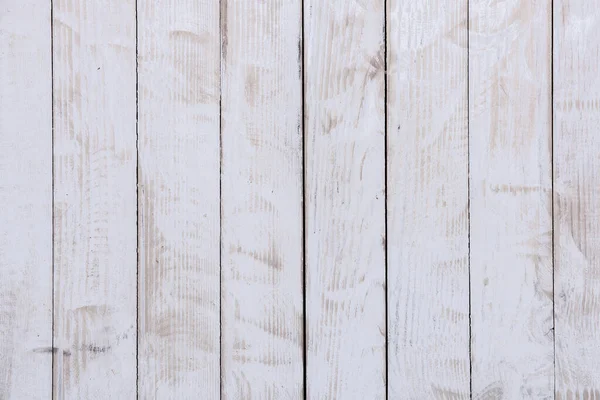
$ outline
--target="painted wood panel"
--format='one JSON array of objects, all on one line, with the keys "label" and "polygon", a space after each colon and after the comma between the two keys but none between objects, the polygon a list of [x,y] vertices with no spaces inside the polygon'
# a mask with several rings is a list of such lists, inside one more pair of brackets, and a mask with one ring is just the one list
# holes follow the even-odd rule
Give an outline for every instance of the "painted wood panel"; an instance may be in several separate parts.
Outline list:
[{"label": "painted wood panel", "polygon": [[507,398],[572,399],[600,398],[598,326],[600,237],[597,153],[600,13],[586,0],[422,0],[287,1],[201,0],[5,0],[0,3],[0,399],[198,398],[335,399]]},{"label": "painted wood panel", "polygon": [[220,58],[219,3],[214,1],[138,0],[139,166],[139,336],[139,394],[140,398],[218,399],[220,394],[220,243],[219,144]]},{"label": "painted wood panel", "polygon": [[600,337],[597,330],[600,325],[600,200],[600,136],[598,130],[600,123],[600,11],[597,3],[581,0],[554,0],[554,177],[555,277],[556,399],[600,399]]},{"label": "painted wood panel", "polygon": [[68,0],[53,0],[54,116],[54,194],[55,198],[54,241],[54,343],[57,349],[54,355],[54,399],[82,399],[135,398],[136,389],[136,75],[135,0],[74,1]]},{"label": "painted wood panel", "polygon": [[51,395],[52,349],[52,94],[50,2],[46,0],[5,0],[0,3],[0,399],[49,399]]},{"label": "painted wood panel", "polygon": [[545,399],[553,397],[553,326],[551,160],[551,2],[516,0],[502,2],[477,0],[470,2],[469,72],[470,192],[470,220],[472,339],[472,382],[473,398],[527,398]]},{"label": "painted wood panel", "polygon": [[387,206],[388,218],[388,351],[389,397],[393,399],[451,398],[468,399],[470,394],[469,323],[468,207],[467,2],[450,0],[419,1],[391,0],[387,15],[389,60],[388,97]]},{"label": "painted wood panel", "polygon": [[300,49],[300,32],[301,12],[300,1],[272,0],[253,2],[242,0],[222,0],[222,7],[222,260],[222,399],[300,399],[303,395],[303,320],[302,119],[302,97]]},{"label": "painted wood panel", "polygon": [[384,1],[378,0],[317,2],[313,0],[304,0],[306,161],[306,235],[307,399],[384,399],[386,391],[385,250],[385,88]]}]

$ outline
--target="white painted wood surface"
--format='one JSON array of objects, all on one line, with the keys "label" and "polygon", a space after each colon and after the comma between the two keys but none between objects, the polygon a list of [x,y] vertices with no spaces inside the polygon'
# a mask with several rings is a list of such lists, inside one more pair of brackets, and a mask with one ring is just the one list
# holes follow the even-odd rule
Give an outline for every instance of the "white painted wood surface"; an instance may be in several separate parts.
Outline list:
[{"label": "white painted wood surface", "polygon": [[471,0],[469,4],[469,63],[470,221],[472,340],[472,383],[473,399],[515,399],[526,398],[545,399],[553,397],[553,337],[551,128],[551,3],[547,1],[512,0],[503,2]]},{"label": "white painted wood surface", "polygon": [[384,2],[380,0],[323,2],[304,0],[305,72],[306,224],[307,399],[384,399],[386,394],[385,249],[385,137],[384,69],[385,65],[384,25]]},{"label": "white painted wood surface", "polygon": [[54,199],[54,344],[57,349],[54,355],[54,399],[133,399],[136,392],[136,58],[135,0],[74,1],[68,0],[53,0],[54,129]]},{"label": "white painted wood surface", "polygon": [[600,336],[597,331],[600,324],[600,206],[600,97],[600,10],[595,2],[580,0],[554,0],[554,215],[555,237],[555,267],[556,399],[600,399]]},{"label": "white painted wood surface", "polygon": [[300,399],[303,395],[303,285],[302,156],[302,96],[300,54],[301,1],[271,0],[258,2],[242,0],[222,0],[222,19],[222,260],[222,399]]},{"label": "white painted wood surface", "polygon": [[595,2],[583,0],[332,0],[157,0],[0,0],[0,399],[220,399],[553,399],[600,399],[600,339],[597,332],[600,291],[599,257],[598,110],[600,13]]},{"label": "white painted wood surface", "polygon": [[402,0],[391,0],[387,16],[389,74],[387,103],[388,127],[387,175],[388,245],[388,386],[390,399],[468,399],[470,394],[469,351],[468,163],[467,100],[467,1],[443,0],[418,2]]},{"label": "white painted wood surface", "polygon": [[218,399],[220,390],[220,305],[219,222],[220,218],[219,169],[219,136],[220,58],[219,3],[211,0],[193,1],[169,1],[138,0],[139,164],[139,352],[138,361],[139,397],[143,399]]},{"label": "white painted wood surface", "polygon": [[0,4],[0,399],[47,399],[51,398],[52,344],[52,98],[50,2],[46,0],[3,0]]}]

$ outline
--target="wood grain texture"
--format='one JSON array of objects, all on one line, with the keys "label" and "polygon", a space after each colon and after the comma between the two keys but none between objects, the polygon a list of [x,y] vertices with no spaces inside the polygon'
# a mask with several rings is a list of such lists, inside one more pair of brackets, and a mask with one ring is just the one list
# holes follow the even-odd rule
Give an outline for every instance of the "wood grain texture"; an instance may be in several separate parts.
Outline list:
[{"label": "wood grain texture", "polygon": [[280,0],[259,1],[222,0],[222,241],[222,399],[300,399],[303,394],[303,318],[302,123],[302,94],[299,46],[301,13],[300,1]]},{"label": "wood grain texture", "polygon": [[3,0],[0,4],[0,399],[49,399],[51,395],[52,347],[52,95],[50,2],[46,0]]},{"label": "wood grain texture", "polygon": [[385,160],[384,74],[385,64],[384,25],[384,2],[380,0],[347,1],[337,0],[324,3],[313,0],[304,0],[306,161],[306,275],[307,345],[307,395],[309,399],[384,399],[386,390],[385,335]]},{"label": "wood grain texture", "polygon": [[388,14],[388,130],[388,293],[388,353],[389,395],[391,399],[468,399],[470,394],[469,379],[469,319],[468,212],[467,1],[443,0],[421,1],[391,0]]},{"label": "wood grain texture", "polygon": [[57,348],[54,357],[54,399],[132,399],[136,392],[136,95],[135,0],[74,1],[70,0],[53,0],[54,99],[54,147],[55,177],[54,263],[55,267],[54,294],[54,343]]},{"label": "wood grain texture", "polygon": [[600,120],[600,11],[597,3],[583,0],[554,0],[554,8],[554,214],[555,236],[555,321],[556,343],[556,399],[600,399],[600,338],[598,331],[600,324],[600,207],[600,137],[598,131]]},{"label": "wood grain texture", "polygon": [[501,2],[486,0],[470,0],[469,92],[470,110],[470,171],[472,355],[472,379],[473,399],[504,398],[510,399],[525,398],[547,399],[553,397],[553,331],[551,161],[551,3],[544,0],[513,0]]},{"label": "wood grain texture", "polygon": [[220,308],[219,221],[220,217],[219,170],[219,117],[220,69],[219,3],[215,1],[138,0],[139,86],[139,236],[140,249],[139,291],[139,394],[140,398],[177,399],[218,399],[220,390]]}]

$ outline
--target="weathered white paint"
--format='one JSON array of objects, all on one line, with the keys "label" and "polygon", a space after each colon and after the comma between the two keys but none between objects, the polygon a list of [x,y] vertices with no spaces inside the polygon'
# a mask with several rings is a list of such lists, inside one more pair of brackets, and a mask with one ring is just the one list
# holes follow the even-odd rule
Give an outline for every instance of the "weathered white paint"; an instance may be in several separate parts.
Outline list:
[{"label": "weathered white paint", "polygon": [[51,395],[52,331],[52,105],[50,0],[2,0],[0,4],[0,399],[49,399]]},{"label": "weathered white paint", "polygon": [[600,96],[600,10],[595,2],[583,0],[554,0],[554,215],[555,237],[555,273],[556,399],[600,399],[600,296]]},{"label": "weathered white paint", "polygon": [[444,0],[426,1],[392,0],[388,12],[388,153],[388,199],[388,383],[390,399],[469,399],[469,378],[468,186],[467,41],[467,1]]},{"label": "weathered white paint", "polygon": [[472,380],[473,398],[482,399],[553,398],[553,332],[551,160],[551,2],[544,0],[512,0],[500,2],[484,0],[470,0],[469,46],[470,218],[472,341]]},{"label": "weathered white paint", "polygon": [[302,93],[299,50],[301,11],[300,0],[272,0],[266,1],[222,0],[222,245],[222,399],[301,399],[303,394],[303,271],[302,248],[303,232],[302,209]]},{"label": "weathered white paint", "polygon": [[109,0],[87,1],[53,0],[54,100],[54,194],[55,198],[54,241],[54,343],[57,349],[54,355],[54,399],[133,399],[136,391],[136,87],[135,0]]},{"label": "weathered white paint", "polygon": [[385,305],[385,158],[384,78],[385,58],[384,33],[384,0],[353,1],[337,0],[326,2],[304,0],[306,160],[306,280],[307,340],[307,395],[309,399],[384,399],[386,390],[385,342],[386,338]]},{"label": "weathered white paint", "polygon": [[219,3],[211,0],[162,1],[138,0],[139,96],[139,247],[139,397],[145,399],[220,399],[220,303],[219,226],[220,214],[219,181],[219,121],[220,63]]},{"label": "weathered white paint", "polygon": [[[472,351],[472,398],[600,398],[597,327],[600,292],[596,265],[600,254],[597,167],[600,15],[592,1],[554,0],[554,46],[552,55],[551,2],[539,0],[469,0],[470,36],[466,37],[467,0],[365,0],[328,2],[275,0],[252,2],[241,0],[139,0],[135,0],[53,1],[53,33],[49,0],[3,0],[0,9],[0,399],[85,398],[145,398],[300,398],[321,399],[385,398],[386,386],[386,327],[388,335],[389,398],[468,398],[469,390],[467,275],[468,192],[470,196]],[[136,21],[139,25],[139,208],[136,216]],[[388,105],[384,104],[384,4],[387,8]],[[303,272],[306,276],[307,364],[303,359]],[[387,185],[387,239],[385,219],[385,106],[388,112]],[[139,307],[139,385],[136,389],[136,303]],[[469,50],[469,139],[466,132],[467,46]],[[385,241],[388,249],[388,313],[385,317]],[[554,227],[555,283],[552,279],[552,223]],[[551,92],[551,55],[554,59],[554,101]],[[306,239],[307,271],[303,271],[303,235]],[[136,282],[136,243],[139,239],[139,278]],[[470,161],[470,192],[467,187],[467,141]],[[552,145],[554,154],[554,201],[552,205]],[[54,211],[51,203],[54,146]],[[554,141],[550,127],[554,104]],[[556,337],[553,343],[553,297]],[[303,172],[303,130],[306,148]]]}]

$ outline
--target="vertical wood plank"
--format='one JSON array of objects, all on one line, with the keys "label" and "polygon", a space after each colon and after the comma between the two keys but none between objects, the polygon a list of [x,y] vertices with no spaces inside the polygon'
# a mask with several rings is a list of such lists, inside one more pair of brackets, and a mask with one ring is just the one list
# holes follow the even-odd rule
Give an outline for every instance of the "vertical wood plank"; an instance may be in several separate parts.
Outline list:
[{"label": "vertical wood plank", "polygon": [[597,332],[600,321],[600,196],[600,136],[598,130],[600,123],[600,10],[597,3],[583,0],[554,0],[554,8],[554,163],[555,285],[556,375],[556,399],[600,399],[600,337]]},{"label": "vertical wood plank", "polygon": [[391,0],[388,15],[388,145],[388,343],[389,395],[391,399],[453,398],[468,399],[470,394],[469,322],[468,218],[467,10],[467,1],[443,0],[423,1]]},{"label": "vertical wood plank", "polygon": [[55,222],[54,341],[57,348],[54,358],[54,399],[132,399],[136,392],[136,78],[135,0],[74,1],[70,0],[53,0],[54,97]]},{"label": "vertical wood plank", "polygon": [[300,51],[301,2],[286,0],[247,1],[243,0],[222,0],[222,8],[222,251],[222,399],[300,399],[303,393],[303,297],[302,144],[302,97]]},{"label": "vertical wood plank", "polygon": [[0,3],[0,399],[47,399],[51,397],[52,330],[52,93],[50,0],[5,0]]},{"label": "vertical wood plank", "polygon": [[551,2],[544,0],[514,0],[499,2],[488,0],[470,0],[469,92],[470,112],[471,298],[472,320],[472,380],[473,398],[553,398],[552,236],[551,165]]},{"label": "vertical wood plank", "polygon": [[385,62],[384,29],[384,0],[340,1],[325,2],[304,0],[306,147],[306,228],[307,394],[309,399],[383,399],[386,391],[385,335],[385,160],[384,76]]},{"label": "vertical wood plank", "polygon": [[219,1],[138,0],[139,66],[139,241],[140,245],[139,296],[139,394],[141,398],[218,399],[220,390],[220,305],[219,224],[220,217],[219,178],[219,133],[220,60]]}]

